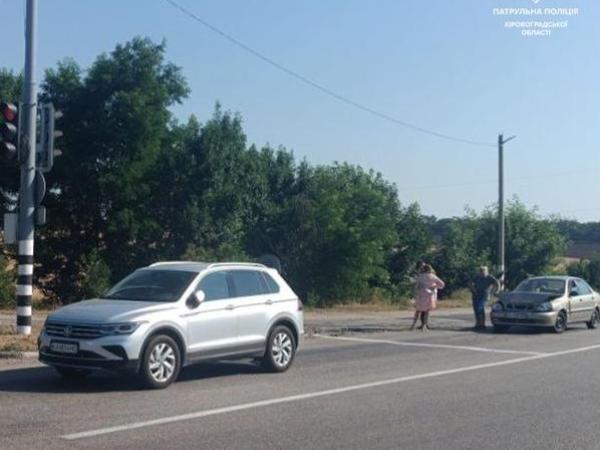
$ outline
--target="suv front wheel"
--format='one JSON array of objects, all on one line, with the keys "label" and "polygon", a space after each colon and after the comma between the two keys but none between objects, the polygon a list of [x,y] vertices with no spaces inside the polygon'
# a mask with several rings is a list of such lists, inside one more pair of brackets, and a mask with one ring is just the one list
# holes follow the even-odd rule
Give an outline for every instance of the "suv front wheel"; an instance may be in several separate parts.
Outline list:
[{"label": "suv front wheel", "polygon": [[286,326],[281,325],[274,328],[271,332],[268,339],[266,351],[262,361],[265,368],[272,372],[285,372],[291,365],[295,356],[296,346],[294,336],[290,329]]},{"label": "suv front wheel", "polygon": [[166,335],[159,335],[152,338],[146,347],[144,352],[140,369],[140,375],[142,380],[147,387],[154,389],[160,389],[165,388],[177,379],[181,365],[181,354],[178,346],[172,338]]}]

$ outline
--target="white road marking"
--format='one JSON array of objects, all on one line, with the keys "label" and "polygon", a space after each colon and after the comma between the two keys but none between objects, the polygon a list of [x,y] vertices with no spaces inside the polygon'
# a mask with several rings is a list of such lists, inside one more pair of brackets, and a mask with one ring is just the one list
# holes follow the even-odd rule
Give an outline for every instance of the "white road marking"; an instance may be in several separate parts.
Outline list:
[{"label": "white road marking", "polygon": [[360,338],[350,337],[333,336],[318,334],[313,335],[318,338],[346,341],[385,344],[412,347],[439,348],[445,349],[464,350],[483,352],[507,354],[538,355],[546,355],[547,353],[528,351],[509,350],[480,347],[456,345],[442,344],[429,343],[405,341],[399,341],[379,339]]},{"label": "white road marking", "polygon": [[92,437],[114,433],[196,419],[281,404],[288,403],[367,389],[417,380],[437,377],[510,365],[587,351],[600,349],[600,344],[558,352],[535,355],[501,361],[432,372],[383,380],[302,394],[230,406],[149,420],[69,434],[61,436],[64,440],[73,440]]}]

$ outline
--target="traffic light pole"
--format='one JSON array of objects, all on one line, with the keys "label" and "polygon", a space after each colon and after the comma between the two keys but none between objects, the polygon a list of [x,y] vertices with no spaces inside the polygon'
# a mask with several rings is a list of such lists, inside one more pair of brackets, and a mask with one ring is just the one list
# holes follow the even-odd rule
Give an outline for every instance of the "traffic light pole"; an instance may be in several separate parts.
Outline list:
[{"label": "traffic light pole", "polygon": [[37,15],[37,0],[27,0],[26,21],[26,50],[23,97],[22,101],[23,131],[19,153],[21,184],[20,182],[18,221],[18,270],[17,293],[17,333],[27,335],[31,334],[33,261],[34,253],[34,232],[35,206],[34,201],[36,160],[36,141],[37,93],[35,76],[36,37]]}]

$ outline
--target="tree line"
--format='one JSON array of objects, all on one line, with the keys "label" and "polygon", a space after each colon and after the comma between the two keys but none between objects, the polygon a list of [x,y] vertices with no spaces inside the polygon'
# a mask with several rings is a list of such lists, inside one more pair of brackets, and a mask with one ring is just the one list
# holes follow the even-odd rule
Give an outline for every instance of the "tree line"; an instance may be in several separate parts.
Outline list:
[{"label": "tree line", "polygon": [[[193,116],[183,123],[175,119],[169,108],[185,99],[190,91],[179,68],[165,60],[165,44],[138,37],[99,57],[86,69],[69,59],[46,71],[40,90],[40,101],[50,101],[65,114],[59,124],[64,133],[60,147],[64,151],[47,177],[48,189],[44,203],[48,211],[48,223],[37,230],[35,282],[49,302],[66,303],[97,295],[132,270],[159,260],[252,260],[269,253],[281,259],[283,274],[302,298],[310,304],[322,306],[342,301],[368,301],[374,298],[393,300],[409,295],[418,262],[430,261],[447,284],[446,295],[464,287],[479,263],[493,266],[497,250],[495,209],[491,207],[480,213],[468,212],[461,218],[439,220],[422,214],[418,205],[401,203],[395,186],[376,172],[346,163],[316,166],[297,158],[285,148],[248,144],[241,117],[216,106],[212,118],[202,124]],[[515,199],[507,207],[507,280],[511,286],[528,275],[545,272],[564,249],[566,240],[557,220],[545,219]],[[14,208],[19,171],[7,162],[0,163],[0,200],[4,211]],[[0,98],[15,100],[20,96],[21,75],[0,69]],[[11,302],[11,271],[0,270],[0,298]],[[0,264],[7,267],[6,257]]]}]

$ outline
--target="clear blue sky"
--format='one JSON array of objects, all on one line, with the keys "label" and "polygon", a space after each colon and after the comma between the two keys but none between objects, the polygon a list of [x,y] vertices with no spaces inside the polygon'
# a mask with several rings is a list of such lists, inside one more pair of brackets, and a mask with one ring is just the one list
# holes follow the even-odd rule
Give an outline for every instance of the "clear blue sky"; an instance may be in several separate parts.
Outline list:
[{"label": "clear blue sky", "polygon": [[[349,98],[400,119],[444,133],[494,143],[499,132],[519,137],[506,146],[507,197],[517,194],[528,206],[538,205],[542,214],[557,213],[582,220],[600,220],[600,26],[600,2],[593,0],[541,0],[540,6],[580,7],[580,17],[571,18],[569,27],[545,38],[525,38],[503,27],[501,18],[492,16],[492,7],[533,6],[532,0],[345,0],[286,2],[271,0],[209,0],[205,1],[177,0],[181,4],[209,22],[284,65]],[[96,56],[137,35],[168,41],[168,59],[181,66],[192,90],[190,98],[173,112],[183,120],[193,112],[203,121],[211,115],[215,101],[242,114],[249,142],[284,146],[313,163],[347,161],[380,171],[397,185],[402,203],[419,202],[424,212],[442,216],[461,215],[466,204],[478,210],[496,201],[496,149],[475,147],[429,137],[387,122],[328,97],[256,59],[179,12],[163,0],[39,0],[39,78],[45,69],[70,56],[86,68]],[[24,0],[0,0],[0,14],[4,29],[0,65],[18,70],[23,66],[23,37]],[[16,37],[14,47],[6,45],[10,34]]]}]

